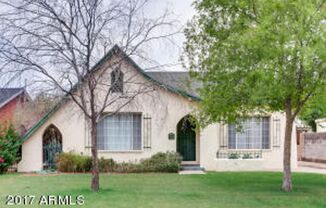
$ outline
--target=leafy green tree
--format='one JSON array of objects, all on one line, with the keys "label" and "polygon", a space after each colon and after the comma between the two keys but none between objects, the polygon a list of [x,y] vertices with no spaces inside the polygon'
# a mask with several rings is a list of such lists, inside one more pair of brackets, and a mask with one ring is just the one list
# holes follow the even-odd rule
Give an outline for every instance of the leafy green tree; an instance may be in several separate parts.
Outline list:
[{"label": "leafy green tree", "polygon": [[203,83],[203,87],[200,91],[202,100],[201,105],[202,115],[206,122],[224,121],[229,123],[235,122],[237,118],[247,117],[254,112],[262,113],[280,111],[286,113],[286,126],[284,144],[283,181],[282,188],[286,191],[292,191],[291,168],[291,136],[294,120],[311,97],[316,96],[322,86],[326,84],[325,79],[326,72],[325,65],[325,38],[326,14],[325,1],[317,0],[291,0],[283,1],[247,0],[196,0],[194,3],[197,13],[189,23],[185,31],[187,40],[185,44],[185,53],[183,60],[186,67],[190,68]]},{"label": "leafy green tree", "polygon": [[326,118],[326,86],[324,91],[324,93],[317,97],[313,97],[305,106],[300,114],[300,119],[304,120],[306,124],[310,126],[313,130],[314,131],[316,131],[316,125],[315,120],[318,119],[322,118]]},{"label": "leafy green tree", "polygon": [[1,129],[0,134],[0,174],[1,174],[7,171],[7,168],[17,162],[19,158],[19,150],[21,146],[21,141],[20,137],[13,127],[14,126],[9,126],[9,128],[5,129]]}]

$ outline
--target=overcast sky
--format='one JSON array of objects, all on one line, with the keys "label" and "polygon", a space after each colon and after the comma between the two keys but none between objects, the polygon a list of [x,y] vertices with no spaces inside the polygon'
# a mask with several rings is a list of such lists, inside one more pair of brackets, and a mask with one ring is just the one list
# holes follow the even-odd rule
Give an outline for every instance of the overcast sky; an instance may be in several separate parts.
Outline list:
[{"label": "overcast sky", "polygon": [[[176,45],[172,46],[171,44],[166,44],[158,42],[159,43],[153,43],[150,50],[148,54],[149,56],[160,64],[164,65],[167,64],[171,64],[174,66],[165,66],[159,69],[162,70],[184,70],[180,64],[179,59],[182,52],[182,45],[185,40],[184,34],[179,34],[173,38],[176,44]],[[193,0],[152,0],[147,9],[150,14],[155,16],[155,14],[162,14],[162,10],[166,8],[170,11],[174,13],[174,15],[180,22],[180,24],[184,26],[191,17],[196,13],[192,5]]]},{"label": "overcast sky", "polygon": [[[159,41],[153,42],[149,45],[149,48],[145,48],[145,52],[148,57],[156,62],[150,64],[135,60],[144,70],[153,70],[154,66],[154,70],[175,71],[185,70],[182,66],[180,62],[180,56],[182,52],[183,43],[185,39],[184,35],[181,33],[173,37],[174,43],[167,44],[166,42]],[[158,15],[162,15],[167,8],[172,14],[173,12],[173,17],[179,21],[180,26],[185,26],[188,20],[190,20],[195,13],[194,9],[192,5],[193,0],[151,0],[145,9],[145,14],[149,16],[154,18]],[[28,82],[28,76],[24,75],[24,76],[12,83],[7,87],[21,87],[25,86],[25,80],[27,80],[27,85],[31,85]],[[0,82],[4,82],[1,79]],[[4,87],[1,84],[0,87]]]}]

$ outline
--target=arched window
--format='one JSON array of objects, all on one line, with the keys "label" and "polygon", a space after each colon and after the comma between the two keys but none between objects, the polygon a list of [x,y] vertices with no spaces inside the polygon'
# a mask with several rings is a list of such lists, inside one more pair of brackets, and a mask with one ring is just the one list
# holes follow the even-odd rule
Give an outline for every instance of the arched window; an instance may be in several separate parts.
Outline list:
[{"label": "arched window", "polygon": [[43,137],[43,163],[44,169],[50,169],[55,167],[55,157],[58,153],[62,152],[62,135],[57,127],[52,124],[48,126],[44,132]]},{"label": "arched window", "polygon": [[112,92],[124,93],[123,92],[123,81],[124,81],[123,79],[124,75],[122,71],[117,68],[118,69],[113,70],[111,73],[111,88]]}]

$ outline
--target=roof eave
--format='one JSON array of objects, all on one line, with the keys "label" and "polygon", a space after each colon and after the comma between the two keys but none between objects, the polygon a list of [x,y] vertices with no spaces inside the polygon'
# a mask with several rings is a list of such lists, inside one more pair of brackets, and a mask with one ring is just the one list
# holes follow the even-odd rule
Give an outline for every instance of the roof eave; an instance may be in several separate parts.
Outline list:
[{"label": "roof eave", "polygon": [[23,89],[13,95],[8,99],[2,103],[0,104],[0,108],[1,108],[6,105],[22,93],[26,91]]}]

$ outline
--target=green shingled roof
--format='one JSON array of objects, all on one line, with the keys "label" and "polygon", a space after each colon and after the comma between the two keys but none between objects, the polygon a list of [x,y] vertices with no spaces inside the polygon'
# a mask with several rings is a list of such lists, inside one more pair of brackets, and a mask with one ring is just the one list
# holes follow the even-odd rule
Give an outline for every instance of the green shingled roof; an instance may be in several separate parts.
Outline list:
[{"label": "green shingled roof", "polygon": [[199,98],[199,96],[198,89],[202,87],[202,83],[199,81],[191,78],[189,72],[181,71],[152,71],[146,72],[148,71],[144,72],[151,77],[153,79],[158,81],[166,86],[170,86],[171,88],[180,90],[187,93],[190,96]]}]

